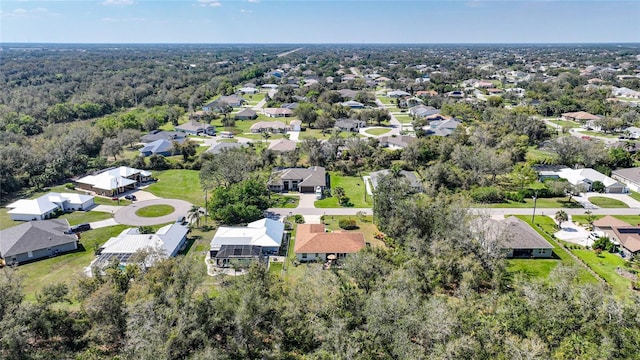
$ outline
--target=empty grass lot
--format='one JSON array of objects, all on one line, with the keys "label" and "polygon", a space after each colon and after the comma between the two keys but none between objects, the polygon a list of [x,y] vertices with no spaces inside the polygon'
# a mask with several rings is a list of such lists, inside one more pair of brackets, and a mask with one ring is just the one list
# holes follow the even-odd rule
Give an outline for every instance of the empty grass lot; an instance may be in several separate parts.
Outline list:
[{"label": "empty grass lot", "polygon": [[549,121],[566,129],[575,128],[579,128],[581,125],[573,121],[559,120],[549,120]]},{"label": "empty grass lot", "polygon": [[70,225],[75,225],[83,223],[87,223],[104,220],[111,218],[111,213],[93,211],[89,212],[79,211],[75,211],[75,212],[64,214],[59,217],[61,219],[67,219]]},{"label": "empty grass lot", "polygon": [[[351,207],[360,208],[368,208],[372,206],[372,201],[371,196],[367,195],[366,194],[365,186],[362,177],[350,176],[341,176],[334,172],[330,172],[330,184],[331,188],[342,187],[345,191],[346,196],[350,198]],[[315,202],[315,208],[340,208],[340,206],[337,198],[332,196]]]},{"label": "empty grass lot", "polygon": [[629,206],[623,202],[619,200],[610,198],[597,196],[592,196],[594,197],[589,197],[588,200],[593,204],[599,207],[604,208],[628,208]]},{"label": "empty grass lot", "polygon": [[154,172],[153,176],[158,178],[157,182],[150,185],[145,190],[159,197],[173,199],[181,199],[200,206],[204,205],[204,193],[200,185],[199,172],[195,170],[174,169],[162,171]]},{"label": "empty grass lot", "polygon": [[[552,233],[556,231],[554,220],[546,216],[536,217],[536,225],[532,227],[549,242],[553,247],[554,259],[508,259],[508,270],[512,273],[519,273],[531,278],[547,278],[551,271],[560,264],[567,266],[575,266],[578,270],[578,277],[582,282],[589,283],[594,283],[598,281],[585,269],[579,264],[555,241],[544,231]],[[532,224],[528,215],[516,216],[531,226]]]},{"label": "empty grass lot", "polygon": [[394,114],[395,118],[400,122],[404,124],[411,123],[413,122],[413,120],[410,115],[402,114]]},{"label": "empty grass lot", "polygon": [[148,218],[164,216],[172,213],[176,210],[173,206],[169,205],[153,205],[147,206],[139,209],[134,213],[141,217],[148,217]]}]

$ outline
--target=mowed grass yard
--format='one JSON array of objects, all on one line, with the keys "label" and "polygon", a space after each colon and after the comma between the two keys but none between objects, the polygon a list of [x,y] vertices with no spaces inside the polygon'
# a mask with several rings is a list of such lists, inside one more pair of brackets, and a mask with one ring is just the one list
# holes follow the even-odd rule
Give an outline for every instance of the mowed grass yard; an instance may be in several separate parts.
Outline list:
[{"label": "mowed grass yard", "polygon": [[203,206],[204,204],[204,193],[200,184],[199,171],[194,170],[176,169],[153,172],[153,176],[158,178],[157,182],[152,184],[145,189],[158,197],[174,199],[179,199],[187,201],[193,204]]},{"label": "mowed grass yard", "polygon": [[[386,245],[383,241],[379,240],[374,237],[375,233],[379,231],[377,227],[372,220],[372,216],[365,216],[361,217],[355,216],[330,216],[328,215],[324,217],[325,228],[332,231],[341,230],[339,231],[355,232],[359,232],[363,233],[366,242],[370,244],[374,247],[386,247]],[[342,219],[351,219],[356,220],[356,224],[359,228],[355,230],[344,230],[339,227],[339,221]]]},{"label": "mowed grass yard", "polygon": [[141,217],[148,217],[148,218],[164,216],[172,213],[176,210],[173,206],[169,205],[153,205],[147,206],[139,209],[134,213]]},{"label": "mowed grass yard", "polygon": [[110,238],[116,236],[125,229],[130,227],[125,225],[114,226],[91,230],[81,234],[79,251],[65,254],[55,257],[17,266],[18,273],[25,277],[23,280],[25,295],[28,300],[35,300],[35,296],[44,286],[57,283],[64,282],[71,285],[83,276],[83,269],[88,266],[94,258],[94,250],[105,242]]},{"label": "mowed grass yard", "polygon": [[631,281],[617,274],[615,270],[619,267],[624,269],[626,260],[622,259],[619,255],[606,252],[602,252],[599,256],[591,249],[582,248],[569,250],[590,267],[593,271],[603,278],[612,288],[614,294],[622,298],[631,295]]},{"label": "mowed grass yard", "polygon": [[[582,206],[577,202],[572,199],[570,203],[567,197],[559,197],[557,198],[538,198],[536,201],[536,208],[581,208]],[[514,201],[508,200],[502,203],[488,204],[482,204],[482,206],[490,208],[533,208],[534,204],[534,199],[526,198],[523,203]]]},{"label": "mowed grass yard", "polygon": [[602,208],[629,208],[629,206],[625,203],[619,200],[605,197],[598,196],[588,197],[589,202],[590,202],[595,205]]},{"label": "mowed grass yard", "polygon": [[596,283],[597,281],[591,274],[578,263],[555,241],[545,232],[556,232],[554,219],[544,216],[536,217],[536,225],[532,226],[531,220],[528,215],[519,215],[518,218],[530,225],[553,246],[554,259],[507,259],[508,271],[514,274],[519,273],[531,278],[542,278],[547,279],[552,270],[560,264],[578,268],[578,277],[580,281],[587,283]]},{"label": "mowed grass yard", "polygon": [[391,131],[391,129],[387,128],[372,128],[365,130],[366,133],[371,135],[375,135],[376,136],[385,134]]},{"label": "mowed grass yard", "polygon": [[[330,172],[330,185],[331,189],[338,187],[342,187],[345,191],[346,196],[349,197],[350,202],[354,208],[368,208],[372,207],[372,200],[370,195],[366,194],[366,191],[364,181],[362,177],[350,176],[341,176],[334,172]],[[315,202],[315,208],[340,208],[338,199],[332,196]]]}]

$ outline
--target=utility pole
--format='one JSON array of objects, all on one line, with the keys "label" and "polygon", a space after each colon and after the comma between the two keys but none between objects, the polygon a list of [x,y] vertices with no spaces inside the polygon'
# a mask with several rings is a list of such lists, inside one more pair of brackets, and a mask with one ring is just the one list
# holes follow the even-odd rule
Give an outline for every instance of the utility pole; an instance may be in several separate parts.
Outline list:
[{"label": "utility pole", "polygon": [[533,196],[534,204],[532,218],[532,224],[535,224],[535,213],[536,207],[537,195],[537,191]]}]

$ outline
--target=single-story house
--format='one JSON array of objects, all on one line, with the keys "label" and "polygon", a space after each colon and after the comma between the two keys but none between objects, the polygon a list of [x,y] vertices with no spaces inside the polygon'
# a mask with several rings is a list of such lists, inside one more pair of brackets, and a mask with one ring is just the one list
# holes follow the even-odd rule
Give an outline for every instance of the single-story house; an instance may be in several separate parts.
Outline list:
[{"label": "single-story house", "polygon": [[337,91],[341,96],[343,99],[349,99],[351,100],[355,98],[357,94],[357,92],[356,90],[348,89],[339,89],[341,90],[337,90]]},{"label": "single-story house", "polygon": [[565,113],[561,114],[561,118],[564,120],[574,121],[579,122],[585,122],[599,120],[601,116],[594,115],[583,111],[579,111],[577,112],[573,112]]},{"label": "single-story house", "polygon": [[97,194],[105,196],[112,196],[133,189],[140,184],[151,180],[152,172],[123,166],[116,168],[109,168],[75,180],[76,186],[81,189],[94,192]]},{"label": "single-story house", "polygon": [[259,91],[257,88],[253,87],[248,87],[246,86],[239,89],[238,90],[239,93],[244,94],[255,94],[259,92]]},{"label": "single-story house", "polygon": [[626,185],[629,189],[633,191],[640,192],[640,168],[629,168],[619,169],[613,170],[611,174],[611,178],[620,182]]},{"label": "single-story house", "polygon": [[500,222],[504,227],[504,233],[505,237],[503,242],[498,246],[506,252],[506,256],[510,258],[551,258],[553,255],[553,246],[546,240],[534,229],[525,222],[514,216],[511,216]]},{"label": "single-story house", "polygon": [[173,142],[181,143],[184,142],[185,138],[181,138],[181,139],[169,141],[170,140],[161,139],[154,141],[143,146],[140,150],[140,154],[143,156],[159,155],[162,156],[169,156],[173,154]]},{"label": "single-story house", "polygon": [[407,147],[414,142],[417,141],[417,137],[405,135],[398,136],[385,136],[378,138],[380,146],[385,147],[392,149],[403,149]]},{"label": "single-story house", "polygon": [[626,256],[628,258],[634,255],[640,254],[640,226],[629,226],[627,227],[613,227],[612,229],[613,237],[610,239],[615,243],[619,244],[619,248]]},{"label": "single-story house", "polygon": [[485,91],[487,91],[488,95],[499,95],[503,93],[503,91],[502,89],[494,88],[489,88]]},{"label": "single-story house", "polygon": [[[399,177],[406,179],[408,183],[413,190],[417,192],[423,191],[423,187],[421,182],[416,177],[415,173],[403,170],[399,171]],[[377,188],[379,179],[383,176],[392,174],[390,170],[381,170],[374,172],[370,173],[370,179],[374,192]]]},{"label": "single-story house", "polygon": [[439,114],[441,109],[437,109],[431,106],[419,105],[410,108],[408,112],[412,116],[418,117],[419,118],[423,118],[432,115]]},{"label": "single-story house", "polygon": [[364,108],[364,104],[353,100],[351,100],[341,103],[342,106],[351,108],[352,109],[362,109]]},{"label": "single-story house", "polygon": [[[156,261],[176,256],[185,243],[188,231],[188,227],[175,223],[164,226],[154,234],[141,234],[137,228],[129,228],[122,231],[117,237],[113,237],[108,240],[97,250],[96,257],[87,269],[87,274],[92,275],[96,271],[100,271],[112,261],[117,260],[120,266],[125,266],[131,264],[137,264],[147,268],[152,266]],[[149,251],[146,257],[140,254],[145,251]]]},{"label": "single-story house", "polygon": [[292,109],[286,108],[263,108],[263,113],[269,117],[290,117],[294,115],[294,111]]},{"label": "single-story house", "polygon": [[420,90],[422,91],[417,91],[415,95],[419,97],[437,96],[438,94],[438,92],[434,90],[430,90],[428,91]]},{"label": "single-story house", "polygon": [[280,107],[280,108],[284,108],[292,110],[294,110],[298,108],[299,104],[298,102],[295,102],[291,103],[282,103]]},{"label": "single-story house", "polygon": [[78,237],[73,234],[64,234],[69,228],[69,222],[65,219],[50,219],[52,220],[34,221],[28,222],[0,231],[0,257],[6,265],[18,264],[43,258],[51,257],[60,254],[77,250]]},{"label": "single-story house", "polygon": [[284,223],[274,220],[265,218],[250,223],[245,226],[220,226],[214,235],[210,243],[210,248],[209,257],[215,261],[217,267],[229,267],[234,257],[240,257],[258,260],[264,255],[273,255],[278,253],[284,236]]},{"label": "single-story house", "polygon": [[296,142],[288,139],[279,139],[275,141],[271,142],[268,148],[270,150],[281,153],[293,151],[296,149]]},{"label": "single-story house", "polygon": [[198,135],[202,133],[209,135],[215,135],[216,130],[214,126],[207,124],[198,122],[194,120],[191,120],[186,123],[179,125],[175,127],[175,131],[187,133],[187,134]]},{"label": "single-story house", "polygon": [[448,119],[443,121],[439,120],[433,121],[427,126],[423,127],[427,136],[431,135],[436,136],[448,136],[452,134],[455,130],[461,123],[454,119]]},{"label": "single-story house", "polygon": [[289,125],[289,130],[292,131],[297,131],[297,132],[301,131],[302,122],[303,121],[295,119],[297,120],[292,120]]},{"label": "single-story house", "polygon": [[463,91],[459,90],[454,90],[456,91],[451,91],[446,93],[445,96],[451,98],[463,98],[465,95]]},{"label": "single-story house", "polygon": [[329,178],[328,174],[323,167],[318,166],[314,166],[309,168],[289,168],[278,170],[274,170],[268,183],[268,186],[271,191],[279,192],[286,191],[298,191],[302,193],[315,193],[318,186],[323,192],[329,182]]},{"label": "single-story house", "polygon": [[275,121],[269,122],[261,121],[254,124],[250,127],[250,131],[253,133],[271,132],[274,133],[285,133],[288,128],[286,124],[280,121]]},{"label": "single-story house", "polygon": [[210,253],[210,258],[218,268],[228,268],[237,265],[240,267],[248,267],[252,263],[258,263],[266,266],[268,263],[268,257],[263,254],[261,246],[247,245],[222,245],[213,257]]},{"label": "single-story house", "polygon": [[213,145],[208,149],[204,152],[215,154],[218,154],[229,150],[243,147],[244,145],[240,143],[236,142],[221,142]]},{"label": "single-story house", "polygon": [[615,245],[619,246],[620,244],[617,239],[613,230],[615,228],[622,228],[629,227],[633,226],[624,221],[618,219],[610,215],[608,215],[594,221],[593,222],[593,230],[602,232],[608,236]]},{"label": "single-story house", "polygon": [[8,212],[12,220],[19,221],[44,220],[51,217],[57,211],[64,211],[86,210],[94,205],[94,197],[90,195],[79,194],[75,193],[54,193],[52,192],[35,199],[21,199],[6,206],[9,210]]},{"label": "single-story house", "polygon": [[366,122],[364,121],[353,119],[339,119],[335,121],[334,129],[335,128],[342,131],[357,132],[358,132],[358,129],[366,127]]},{"label": "single-story house", "polygon": [[244,98],[238,95],[234,94],[226,96],[221,96],[218,100],[218,101],[223,102],[229,105],[229,106],[236,107],[242,106],[243,104],[247,102]]},{"label": "single-story house", "polygon": [[141,137],[141,142],[146,144],[151,143],[157,140],[182,141],[188,136],[185,133],[181,132],[155,130],[154,130],[147,134]]},{"label": "single-story house", "polygon": [[387,96],[393,98],[397,98],[411,96],[411,94],[405,91],[398,90],[394,90],[387,93]]},{"label": "single-story house", "polygon": [[563,168],[558,172],[558,176],[566,180],[577,188],[583,191],[591,191],[593,183],[596,181],[600,181],[604,184],[606,193],[624,193],[628,192],[627,187],[623,184],[591,168],[579,169],[575,169]]},{"label": "single-story house", "polygon": [[328,255],[333,255],[338,259],[344,258],[363,249],[366,245],[363,234],[359,232],[347,232],[343,231],[325,232],[324,224],[298,224],[296,232],[296,238],[294,247],[294,251],[298,260],[302,262],[311,261],[327,261]]},{"label": "single-story house", "polygon": [[249,120],[256,119],[258,116],[256,112],[250,108],[245,108],[234,115],[234,119],[239,120]]},{"label": "single-story house", "polygon": [[623,97],[640,99],[640,91],[636,91],[625,87],[615,88],[615,86],[612,90],[613,96],[618,96]]}]

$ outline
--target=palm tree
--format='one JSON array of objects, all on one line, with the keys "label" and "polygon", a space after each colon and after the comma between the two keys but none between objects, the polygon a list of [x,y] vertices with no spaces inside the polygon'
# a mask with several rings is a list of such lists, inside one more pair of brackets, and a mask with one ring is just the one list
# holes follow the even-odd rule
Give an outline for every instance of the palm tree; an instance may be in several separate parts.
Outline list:
[{"label": "palm tree", "polygon": [[187,214],[188,215],[188,219],[190,223],[195,223],[199,228],[199,223],[201,216],[200,209],[197,205],[193,205],[190,209]]},{"label": "palm tree", "polygon": [[558,224],[558,228],[562,228],[562,223],[568,221],[568,214],[563,210],[559,210],[555,215],[555,219]]}]

